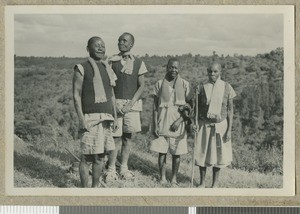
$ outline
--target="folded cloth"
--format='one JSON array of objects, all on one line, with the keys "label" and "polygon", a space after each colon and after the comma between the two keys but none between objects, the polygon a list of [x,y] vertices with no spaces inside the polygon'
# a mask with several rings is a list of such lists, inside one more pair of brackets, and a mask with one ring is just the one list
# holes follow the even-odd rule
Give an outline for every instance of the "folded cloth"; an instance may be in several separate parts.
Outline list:
[{"label": "folded cloth", "polygon": [[124,64],[122,69],[121,72],[124,73],[131,75],[133,71],[134,62],[134,58],[132,54],[129,52],[125,52],[127,53],[120,53],[109,58],[109,62],[113,62],[120,61],[124,58],[126,57],[125,62],[125,64]]},{"label": "folded cloth", "polygon": [[[90,57],[88,57],[88,60],[92,67],[94,72],[94,76],[93,81],[95,97],[95,103],[102,103],[107,102],[106,92],[105,91],[99,69],[94,59]],[[112,70],[108,64],[107,62],[101,61],[105,66],[110,80],[110,84],[111,86],[115,86],[115,83],[116,77]]]},{"label": "folded cloth", "polygon": [[[175,91],[175,104],[178,105],[182,105],[186,104],[185,97],[185,91],[183,79],[178,75],[178,76],[175,81],[174,87]],[[166,77],[165,77],[162,83],[161,88],[159,94],[160,101],[158,102],[160,103],[159,106],[162,107],[169,107],[170,103],[170,96],[171,94],[169,89],[170,85],[168,81],[166,79]]]},{"label": "folded cloth", "polygon": [[216,119],[218,120],[221,119],[221,110],[223,99],[224,94],[225,90],[225,83],[222,79],[221,81],[220,76],[213,85],[213,83],[208,83],[204,85],[204,89],[206,94],[207,99],[207,103],[209,106],[208,112],[207,114],[207,118]]}]

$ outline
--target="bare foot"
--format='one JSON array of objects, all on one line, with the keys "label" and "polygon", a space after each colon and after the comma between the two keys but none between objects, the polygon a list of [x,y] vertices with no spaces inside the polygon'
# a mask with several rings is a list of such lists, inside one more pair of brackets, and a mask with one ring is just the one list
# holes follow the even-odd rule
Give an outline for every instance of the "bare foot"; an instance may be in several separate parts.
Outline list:
[{"label": "bare foot", "polygon": [[175,188],[179,187],[179,184],[177,182],[173,182],[172,180],[171,185],[172,186],[170,187]]},{"label": "bare foot", "polygon": [[218,184],[214,183],[216,184],[212,184],[211,188],[218,188]]},{"label": "bare foot", "polygon": [[165,179],[162,179],[158,182],[162,185],[165,185],[169,182]]},{"label": "bare foot", "polygon": [[199,185],[198,188],[206,188],[205,184],[203,183]]}]

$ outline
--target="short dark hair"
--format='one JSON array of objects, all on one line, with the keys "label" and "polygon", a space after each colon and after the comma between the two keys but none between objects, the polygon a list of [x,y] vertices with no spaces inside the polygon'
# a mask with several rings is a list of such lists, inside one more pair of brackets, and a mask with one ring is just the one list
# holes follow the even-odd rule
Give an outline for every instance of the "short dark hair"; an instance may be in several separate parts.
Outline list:
[{"label": "short dark hair", "polygon": [[132,41],[132,46],[134,44],[135,40],[134,36],[130,33],[129,32],[125,32],[121,35],[129,35],[130,36]]},{"label": "short dark hair", "polygon": [[102,40],[103,41],[101,37],[97,36],[95,36],[91,37],[88,41],[87,44],[88,48],[92,43],[94,43],[95,40]]},{"label": "short dark hair", "polygon": [[176,62],[180,63],[178,58],[174,57],[173,57],[169,59],[167,65],[168,68],[169,64],[173,63],[171,62]]},{"label": "short dark hair", "polygon": [[212,67],[215,65],[217,65],[221,72],[222,70],[222,66],[220,62],[216,61],[215,61],[211,63],[207,69],[207,71],[211,71]]}]

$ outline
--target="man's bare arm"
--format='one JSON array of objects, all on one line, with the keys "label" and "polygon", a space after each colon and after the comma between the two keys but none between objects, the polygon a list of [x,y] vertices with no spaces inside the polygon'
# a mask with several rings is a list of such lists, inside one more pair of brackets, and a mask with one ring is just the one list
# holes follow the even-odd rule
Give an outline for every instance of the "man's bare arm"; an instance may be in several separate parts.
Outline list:
[{"label": "man's bare arm", "polygon": [[224,138],[225,136],[225,142],[229,141],[231,138],[231,134],[233,119],[233,99],[229,99],[228,101],[228,105],[227,109],[228,110],[227,119],[227,128]]},{"label": "man's bare arm", "polygon": [[228,114],[227,116],[228,126],[227,130],[231,131],[232,127],[233,115],[233,99],[229,99],[228,104]]},{"label": "man's bare arm", "polygon": [[130,102],[122,109],[123,113],[125,113],[129,112],[135,103],[140,97],[142,94],[144,90],[145,84],[145,79],[144,75],[140,75],[138,78],[138,89],[135,93],[134,96]]},{"label": "man's bare arm", "polygon": [[116,131],[119,127],[117,119],[117,114],[116,105],[116,101],[115,94],[113,88],[112,89],[112,100],[113,110],[114,120],[113,127],[113,131]]},{"label": "man's bare arm", "polygon": [[154,128],[153,126],[153,131],[156,136],[159,136],[158,129],[158,97],[156,96],[154,96],[153,109],[153,122]]},{"label": "man's bare arm", "polygon": [[77,67],[75,70],[73,78],[73,97],[75,109],[78,116],[79,122],[79,130],[87,129],[86,128],[84,121],[84,117],[82,109],[81,98],[82,89],[83,77]]},{"label": "man's bare arm", "polygon": [[142,94],[144,90],[145,84],[145,79],[144,75],[140,75],[138,78],[138,89],[134,95],[133,99],[131,101],[132,105],[131,103],[132,106],[131,107],[135,104],[135,102],[139,99]]},{"label": "man's bare arm", "polygon": [[116,100],[115,95],[113,88],[112,89],[112,98],[113,112],[114,118],[117,118],[116,104]]}]

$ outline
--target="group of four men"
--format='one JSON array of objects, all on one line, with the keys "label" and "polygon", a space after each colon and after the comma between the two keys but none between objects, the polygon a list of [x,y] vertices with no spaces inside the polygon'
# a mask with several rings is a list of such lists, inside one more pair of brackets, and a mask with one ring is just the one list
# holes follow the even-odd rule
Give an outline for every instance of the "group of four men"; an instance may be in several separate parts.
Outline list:
[{"label": "group of four men", "polygon": [[[92,187],[98,187],[100,177],[104,168],[104,162],[105,154],[108,154],[108,162],[105,174],[106,181],[110,180],[134,178],[134,173],[128,169],[128,161],[131,148],[132,133],[141,131],[140,113],[142,109],[142,102],[140,98],[144,89],[144,75],[147,71],[145,64],[138,58],[133,56],[130,51],[134,44],[134,36],[129,33],[123,33],[118,40],[118,46],[120,53],[109,58],[105,57],[105,45],[101,37],[93,37],[88,40],[87,49],[89,55],[88,60],[74,67],[73,90],[74,102],[79,121],[79,135],[81,139],[81,145],[82,155],[79,170],[82,187],[88,187],[89,163],[92,163]],[[155,84],[153,92],[154,101],[153,114],[154,127],[153,131],[156,139],[151,142],[150,149],[159,153],[158,162],[160,178],[159,183],[167,184],[166,171],[166,155],[168,151],[172,154],[172,173],[171,184],[178,187],[177,178],[180,160],[180,155],[188,153],[187,142],[186,124],[190,124],[192,114],[198,115],[199,126],[193,126],[194,132],[199,132],[194,149],[195,163],[200,169],[200,182],[199,187],[205,187],[206,166],[213,166],[213,180],[212,187],[217,187],[220,168],[228,166],[232,160],[231,137],[231,132],[233,109],[232,99],[235,95],[234,91],[230,85],[220,79],[221,71],[221,64],[214,62],[208,69],[209,82],[205,84],[199,84],[195,95],[190,88],[189,82],[181,78],[179,74],[179,60],[175,58],[170,58],[167,64],[166,76]],[[118,175],[116,168],[118,150],[114,140],[117,136],[122,138],[121,150],[121,163]],[[194,105],[196,99],[198,104]]]}]

